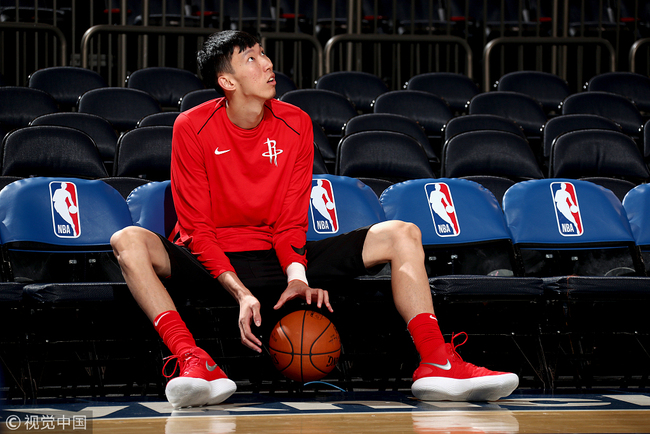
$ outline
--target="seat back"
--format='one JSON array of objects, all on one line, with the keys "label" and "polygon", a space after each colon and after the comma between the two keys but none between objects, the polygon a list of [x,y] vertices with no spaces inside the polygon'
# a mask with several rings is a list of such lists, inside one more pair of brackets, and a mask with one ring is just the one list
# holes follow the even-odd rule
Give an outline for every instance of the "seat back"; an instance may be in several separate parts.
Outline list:
[{"label": "seat back", "polygon": [[612,120],[598,115],[586,114],[567,114],[549,119],[544,127],[543,134],[543,155],[546,159],[550,156],[551,148],[554,140],[562,134],[571,131],[586,129],[597,129],[617,131],[621,132],[621,127]]},{"label": "seat back", "polygon": [[163,67],[149,67],[137,70],[127,77],[126,83],[128,88],[136,89],[144,91],[154,97],[163,107],[178,108],[180,99],[186,94],[192,91],[204,89],[203,83],[196,75],[189,71],[177,68]]},{"label": "seat back", "polygon": [[189,92],[182,97],[180,101],[179,106],[180,111],[185,111],[202,103],[219,98],[224,96],[221,92],[214,89],[202,89]]},{"label": "seat back", "polygon": [[108,176],[101,156],[93,140],[86,134],[79,130],[67,127],[43,125],[26,127],[13,131],[5,136],[2,147],[2,175],[23,177],[38,176],[68,176],[86,178],[99,178]]},{"label": "seat back", "polygon": [[509,132],[520,136],[525,139],[526,137],[522,129],[517,123],[510,119],[501,116],[486,114],[475,114],[456,117],[450,120],[445,127],[444,141],[447,141],[456,135],[464,132],[480,130],[493,130]]},{"label": "seat back", "polygon": [[341,234],[385,220],[384,213],[377,197],[371,188],[356,179],[341,176],[329,175],[314,175],[312,185],[309,213],[309,222],[307,234],[307,241],[318,240]]},{"label": "seat back", "polygon": [[588,91],[599,91],[613,93],[623,96],[629,99],[642,111],[650,111],[650,78],[642,74],[618,71],[620,72],[610,72],[597,75],[590,79],[587,86]]},{"label": "seat back", "polygon": [[530,252],[525,258],[528,272],[559,276],[568,274],[585,275],[606,275],[616,269],[626,268],[632,273],[644,274],[644,270],[626,212],[618,198],[610,191],[598,185],[585,181],[556,178],[521,182],[516,184],[507,191],[503,200],[503,210],[515,244],[524,252]]},{"label": "seat back", "polygon": [[124,131],[135,128],[139,120],[150,114],[160,112],[161,108],[156,99],[149,94],[140,90],[127,88],[109,87],[90,90],[83,94],[79,100],[78,111],[84,113],[91,113],[102,117],[109,121],[119,131]]},{"label": "seat back", "polygon": [[633,102],[623,96],[614,93],[595,91],[590,91],[573,94],[566,98],[563,104],[562,111],[562,115],[571,114],[592,114],[601,116],[612,120],[621,126],[623,132],[632,136],[639,136],[643,125],[643,119],[641,114]]},{"label": "seat back", "polygon": [[358,114],[353,104],[344,96],[338,93],[332,91],[321,89],[299,89],[283,94],[280,100],[296,106],[303,110],[315,121],[324,128],[328,136],[334,136],[341,137],[345,123],[351,118]]},{"label": "seat back", "polygon": [[650,177],[650,173],[636,144],[629,136],[617,131],[591,129],[568,132],[559,136],[552,146],[549,163],[549,177],[554,178],[609,177],[618,177],[638,182],[645,181]]},{"label": "seat back", "polygon": [[170,180],[171,151],[173,127],[167,126],[151,126],[137,128],[124,133],[118,141],[113,175],[121,177],[138,177],[156,181]]},{"label": "seat back", "polygon": [[337,154],[335,173],[342,176],[377,178],[384,179],[394,182],[417,178],[430,178],[435,176],[426,154],[419,143],[411,137],[401,133],[386,131],[364,131],[345,136],[340,142]]},{"label": "seat back", "polygon": [[344,135],[349,135],[357,132],[366,131],[392,131],[406,134],[414,138],[422,147],[425,151],[429,160],[439,162],[439,158],[432,147],[424,130],[417,122],[407,117],[401,115],[389,113],[370,113],[357,116],[349,120],[345,127]]},{"label": "seat back", "polygon": [[177,217],[174,206],[170,181],[155,181],[143,185],[134,189],[130,194],[126,200],[131,216],[134,225],[143,227],[168,238],[177,222]]},{"label": "seat back", "polygon": [[469,110],[469,114],[491,114],[505,117],[514,121],[521,126],[527,137],[540,137],[542,128],[547,120],[547,116],[539,102],[530,96],[521,93],[500,91],[482,93],[476,96],[470,101]]},{"label": "seat back", "polygon": [[118,137],[114,128],[108,121],[101,117],[89,113],[67,112],[60,112],[40,116],[32,121],[30,125],[34,126],[43,125],[55,125],[74,128],[82,131],[92,138],[105,162],[110,161],[111,166],[114,159],[116,146]]},{"label": "seat back", "polygon": [[562,101],[571,94],[569,88],[567,81],[553,74],[539,71],[516,71],[503,75],[499,80],[497,86],[497,91],[508,91],[521,93],[532,97],[541,104],[546,113],[555,112],[560,113]]},{"label": "seat back", "polygon": [[478,175],[500,176],[516,180],[544,178],[544,176],[530,147],[525,139],[517,135],[503,131],[489,130],[481,130],[462,133],[451,138],[445,145],[443,149],[441,165],[441,177],[460,177]]},{"label": "seat back", "polygon": [[179,112],[161,112],[148,115],[143,118],[138,122],[137,127],[152,126],[173,126],[175,121],[179,114]]},{"label": "seat back", "polygon": [[378,96],[389,90],[385,83],[377,76],[369,73],[356,71],[336,71],[321,76],[316,82],[315,89],[323,89],[333,91],[341,94],[347,97],[354,105],[356,109],[364,113],[369,113],[373,111],[372,105]]},{"label": "seat back", "polygon": [[0,126],[3,126],[8,131],[15,128],[21,128],[26,126],[34,119],[39,116],[44,114],[57,112],[59,109],[55,100],[48,94],[40,90],[24,87],[5,86],[0,88]]},{"label": "seat back", "polygon": [[465,113],[470,100],[476,95],[480,93],[478,86],[467,76],[460,74],[441,72],[433,72],[429,73],[422,73],[411,78],[406,85],[406,90],[416,90],[428,92],[443,98],[455,112],[461,113]]},{"label": "seat back", "polygon": [[[455,274],[461,271],[468,274],[486,274],[498,269],[508,269],[517,273],[516,263],[510,235],[497,199],[487,190],[475,182],[462,179],[439,178],[411,180],[396,184],[388,188],[381,194],[380,201],[388,220],[394,219],[414,223],[419,227],[422,234],[422,242],[428,252],[439,249],[448,251],[449,258],[428,254],[427,263],[431,270],[437,270],[436,275],[448,273]],[[482,260],[483,264],[465,248],[471,245],[480,248],[486,248],[489,243],[494,250]],[[445,265],[450,261],[455,263],[456,268],[453,272]],[[459,250],[465,250],[464,254],[458,255]]]},{"label": "seat back", "polygon": [[297,90],[297,86],[289,76],[283,73],[278,71],[274,71],[276,84],[276,98],[279,98],[286,93],[293,90]]},{"label": "seat back", "polygon": [[48,93],[60,104],[67,110],[71,110],[77,103],[80,96],[84,93],[89,90],[108,86],[103,77],[96,72],[92,70],[84,68],[67,66],[58,66],[56,67],[50,67],[38,70],[30,76],[28,86]]},{"label": "seat back", "polygon": [[379,96],[376,100],[374,107],[374,113],[389,113],[401,115],[416,121],[423,127],[429,136],[434,137],[441,137],[441,133],[444,126],[453,116],[453,112],[445,100],[428,92],[412,90],[401,90],[397,91],[390,91]]}]

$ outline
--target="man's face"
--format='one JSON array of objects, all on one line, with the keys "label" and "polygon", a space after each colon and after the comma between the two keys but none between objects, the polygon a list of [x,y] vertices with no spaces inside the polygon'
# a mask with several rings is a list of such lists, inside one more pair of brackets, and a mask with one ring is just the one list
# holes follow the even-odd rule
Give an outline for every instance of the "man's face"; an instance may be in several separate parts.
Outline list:
[{"label": "man's face", "polygon": [[258,43],[254,47],[248,48],[240,53],[236,49],[232,56],[231,63],[234,72],[231,76],[235,83],[239,94],[248,97],[255,97],[266,100],[275,97],[276,91],[275,87],[276,83],[273,71],[273,64]]}]

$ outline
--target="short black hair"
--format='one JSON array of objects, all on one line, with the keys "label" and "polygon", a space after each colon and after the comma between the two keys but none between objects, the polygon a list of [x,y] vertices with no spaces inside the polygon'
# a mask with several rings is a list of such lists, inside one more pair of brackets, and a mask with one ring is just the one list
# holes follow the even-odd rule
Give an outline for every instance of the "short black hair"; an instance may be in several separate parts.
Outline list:
[{"label": "short black hair", "polygon": [[204,85],[208,88],[213,88],[219,91],[223,92],[217,81],[217,76],[219,73],[226,72],[232,73],[231,59],[236,46],[240,53],[245,50],[253,47],[257,44],[261,44],[259,38],[246,32],[234,30],[227,30],[211,34],[204,43],[202,48],[197,54],[197,63]]}]

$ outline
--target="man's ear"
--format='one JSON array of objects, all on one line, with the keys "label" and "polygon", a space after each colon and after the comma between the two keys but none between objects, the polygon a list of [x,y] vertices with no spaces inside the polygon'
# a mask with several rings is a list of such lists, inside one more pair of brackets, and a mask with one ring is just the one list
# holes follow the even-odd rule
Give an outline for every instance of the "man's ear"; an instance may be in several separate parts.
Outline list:
[{"label": "man's ear", "polygon": [[227,90],[231,91],[235,89],[235,84],[234,82],[228,74],[222,74],[217,77],[217,81],[223,90]]}]

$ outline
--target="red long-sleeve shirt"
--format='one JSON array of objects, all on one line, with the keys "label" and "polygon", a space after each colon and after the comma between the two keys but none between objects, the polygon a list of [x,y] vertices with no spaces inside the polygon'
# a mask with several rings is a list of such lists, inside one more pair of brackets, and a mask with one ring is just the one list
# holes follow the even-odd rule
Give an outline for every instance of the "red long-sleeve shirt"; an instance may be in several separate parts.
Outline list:
[{"label": "red long-sleeve shirt", "polygon": [[227,271],[235,271],[224,252],[230,252],[275,249],[283,270],[294,261],[306,266],[305,247],[314,152],[312,123],[307,114],[295,106],[275,100],[265,102],[263,120],[258,126],[250,130],[239,128],[230,121],[226,113],[226,100],[222,98],[207,102],[180,114],[175,123],[173,132],[171,174],[172,190],[178,221],[176,228],[180,236],[176,242],[189,248],[215,277]]}]

